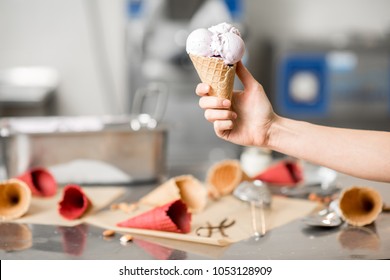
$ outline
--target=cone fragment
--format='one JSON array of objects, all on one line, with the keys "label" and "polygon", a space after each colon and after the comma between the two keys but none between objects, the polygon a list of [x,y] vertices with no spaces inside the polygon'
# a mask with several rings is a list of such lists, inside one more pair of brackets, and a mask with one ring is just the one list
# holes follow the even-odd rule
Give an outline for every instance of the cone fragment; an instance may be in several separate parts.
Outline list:
[{"label": "cone fragment", "polygon": [[303,180],[303,172],[301,166],[297,162],[288,160],[283,160],[271,166],[259,174],[254,177],[255,180],[260,180],[264,182],[276,185],[293,186]]},{"label": "cone fragment", "polygon": [[49,171],[44,168],[39,167],[28,170],[16,178],[20,179],[28,185],[31,190],[33,196],[51,197],[55,195],[57,191],[57,183],[55,179]]},{"label": "cone fragment", "polygon": [[195,68],[202,82],[207,84],[211,87],[209,95],[223,98],[232,99],[234,81],[236,70],[236,64],[232,65],[226,65],[222,59],[215,57],[206,57],[189,54]]},{"label": "cone fragment", "polygon": [[382,211],[383,207],[383,203],[382,199],[380,195],[375,189],[367,187],[362,187],[354,186],[344,190],[340,195],[339,200],[339,208],[343,219],[349,224],[355,226],[364,226],[370,224],[375,221],[378,216]]},{"label": "cone fragment", "polygon": [[11,180],[4,181],[0,183],[0,220],[4,221],[11,220],[18,218],[24,215],[28,210],[30,206],[31,202],[31,191],[25,182],[18,179],[9,179]]},{"label": "cone fragment", "polygon": [[81,217],[91,206],[91,202],[83,191],[81,187],[77,185],[68,185],[64,187],[62,200],[59,203],[59,214],[63,217],[69,220],[73,220]]},{"label": "cone fragment", "polygon": [[142,198],[140,199],[140,203],[155,206],[161,206],[165,204],[175,200],[180,199],[186,204],[190,212],[195,213],[201,212],[205,208],[207,201],[207,191],[204,185],[197,179],[191,175],[181,175],[170,179],[161,185],[159,186]]},{"label": "cone fragment", "polygon": [[190,232],[191,226],[191,213],[187,212],[187,205],[180,200],[177,200],[166,204],[152,209],[139,215],[118,223],[117,226],[122,227],[145,229],[163,231],[182,233],[186,233]]},{"label": "cone fragment", "polygon": [[227,195],[233,192],[234,189],[243,181],[250,179],[242,169],[239,160],[223,160],[213,165],[209,170],[206,177],[206,181],[211,193],[218,194],[221,196]]}]

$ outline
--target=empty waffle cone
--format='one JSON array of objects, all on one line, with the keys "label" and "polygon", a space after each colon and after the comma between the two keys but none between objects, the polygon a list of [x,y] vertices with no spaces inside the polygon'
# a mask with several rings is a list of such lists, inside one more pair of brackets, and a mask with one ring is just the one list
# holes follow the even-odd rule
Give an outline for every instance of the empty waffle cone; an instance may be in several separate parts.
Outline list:
[{"label": "empty waffle cone", "polygon": [[223,60],[215,57],[206,57],[189,54],[191,60],[202,82],[210,85],[210,90],[209,95],[224,98],[230,99],[231,101],[233,91],[234,81],[236,70],[236,64],[230,65],[225,64]]},{"label": "empty waffle cone", "polygon": [[51,197],[55,195],[57,191],[57,183],[55,179],[49,171],[44,168],[38,167],[27,171],[16,178],[24,181],[28,185],[31,190],[33,196]]},{"label": "empty waffle cone", "polygon": [[239,161],[237,160],[224,160],[212,165],[207,174],[206,181],[211,192],[215,197],[217,193],[217,195],[222,196],[230,194],[241,182],[250,179],[244,171],[243,171]]},{"label": "empty waffle cone", "polygon": [[155,206],[160,206],[172,201],[180,199],[186,204],[190,212],[195,213],[201,212],[205,208],[207,201],[207,191],[205,187],[201,182],[191,175],[181,175],[170,179],[152,191],[142,198],[141,198],[139,202],[145,204]]},{"label": "empty waffle cone", "polygon": [[118,223],[117,226],[122,227],[136,228],[180,233],[186,233],[190,232],[191,224],[191,213],[188,213],[186,203],[185,205],[180,199],[155,208],[154,208],[139,215]]},{"label": "empty waffle cone", "polygon": [[0,219],[4,221],[11,220],[18,218],[24,215],[28,210],[30,206],[31,202],[31,191],[26,183],[18,179],[11,179],[0,183]]},{"label": "empty waffle cone", "polygon": [[367,187],[363,187],[353,186],[353,187],[346,189],[340,194],[339,203],[339,208],[343,219],[349,224],[355,226],[364,226],[373,223],[382,211],[383,205],[382,199],[379,193],[375,190],[371,188]]},{"label": "empty waffle cone", "polygon": [[64,187],[62,200],[58,203],[59,208],[58,209],[60,215],[65,218],[69,220],[73,220],[79,218],[85,214],[87,210],[91,207],[91,203],[89,199],[80,186],[76,185],[68,185]]}]

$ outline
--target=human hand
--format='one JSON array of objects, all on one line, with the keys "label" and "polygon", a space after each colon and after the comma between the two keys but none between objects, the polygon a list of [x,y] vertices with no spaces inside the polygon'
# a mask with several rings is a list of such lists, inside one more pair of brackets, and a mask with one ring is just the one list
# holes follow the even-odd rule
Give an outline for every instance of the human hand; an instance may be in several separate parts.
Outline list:
[{"label": "human hand", "polygon": [[217,136],[223,139],[239,145],[246,145],[267,146],[268,134],[271,125],[277,116],[274,112],[261,84],[258,83],[240,60],[237,66],[236,72],[244,87],[243,91],[234,92],[232,101],[207,95],[211,87],[204,83],[199,83],[196,89],[196,94],[201,97],[199,100],[199,106],[206,111],[204,113],[206,119],[214,125],[214,130]]}]

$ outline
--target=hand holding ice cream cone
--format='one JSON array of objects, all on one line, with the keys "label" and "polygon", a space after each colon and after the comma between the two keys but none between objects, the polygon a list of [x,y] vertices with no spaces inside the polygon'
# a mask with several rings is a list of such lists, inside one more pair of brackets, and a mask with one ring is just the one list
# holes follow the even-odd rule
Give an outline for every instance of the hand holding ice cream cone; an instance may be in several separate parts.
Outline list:
[{"label": "hand holding ice cream cone", "polygon": [[210,95],[229,99],[231,100],[233,91],[234,81],[236,70],[236,65],[242,58],[245,52],[245,45],[237,28],[227,23],[222,23],[206,29],[204,28],[197,29],[190,33],[187,39],[186,46],[186,50],[192,61],[202,82],[206,83],[210,85]]}]

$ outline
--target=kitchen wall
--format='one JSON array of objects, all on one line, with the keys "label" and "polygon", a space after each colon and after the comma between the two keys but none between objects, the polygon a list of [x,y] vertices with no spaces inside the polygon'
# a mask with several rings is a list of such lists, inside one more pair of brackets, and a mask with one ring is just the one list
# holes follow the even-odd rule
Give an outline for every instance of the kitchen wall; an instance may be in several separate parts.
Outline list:
[{"label": "kitchen wall", "polygon": [[[126,23],[125,0],[0,0],[0,69],[17,66],[44,65],[54,67],[59,71],[61,82],[58,90],[59,114],[74,115],[111,113],[115,111],[121,112],[127,110],[128,86],[125,34]],[[342,33],[363,32],[374,34],[382,34],[390,31],[390,19],[388,12],[390,8],[390,0],[364,0],[360,1],[348,0],[339,1],[335,0],[324,1],[318,0],[272,0],[245,0],[244,5],[244,22],[247,26],[249,34],[247,43],[250,56],[248,66],[256,77],[267,85],[269,77],[268,69],[262,68],[262,62],[269,58],[261,56],[268,52],[258,51],[268,48],[263,43],[267,41],[282,42],[299,37],[310,38],[335,38]],[[95,32],[101,27],[104,32]],[[99,43],[102,39],[104,43]]]},{"label": "kitchen wall", "polygon": [[[0,70],[18,66],[49,66],[58,70],[60,77],[60,84],[57,92],[58,114],[65,115],[87,115],[120,112],[124,110],[127,84],[126,80],[125,37],[125,17],[124,0],[0,0]],[[101,27],[103,32],[97,31]]]}]

